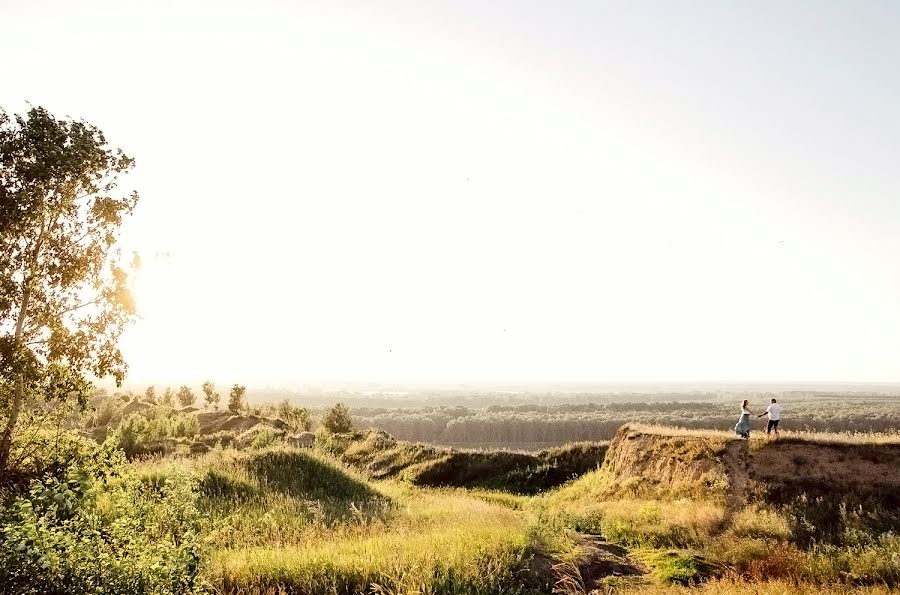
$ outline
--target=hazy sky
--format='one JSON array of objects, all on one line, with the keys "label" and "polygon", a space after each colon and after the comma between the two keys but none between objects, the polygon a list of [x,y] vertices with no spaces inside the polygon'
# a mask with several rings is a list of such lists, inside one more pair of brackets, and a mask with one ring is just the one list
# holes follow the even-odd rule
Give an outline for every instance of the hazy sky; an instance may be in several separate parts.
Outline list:
[{"label": "hazy sky", "polygon": [[125,338],[132,381],[283,383],[324,378],[389,381],[466,380],[802,380],[897,381],[900,371],[900,5],[893,1],[621,2],[425,1],[0,1],[0,106],[19,113],[30,103],[94,123],[138,161],[128,181],[143,197],[123,239],[146,255],[138,289],[143,318]]}]

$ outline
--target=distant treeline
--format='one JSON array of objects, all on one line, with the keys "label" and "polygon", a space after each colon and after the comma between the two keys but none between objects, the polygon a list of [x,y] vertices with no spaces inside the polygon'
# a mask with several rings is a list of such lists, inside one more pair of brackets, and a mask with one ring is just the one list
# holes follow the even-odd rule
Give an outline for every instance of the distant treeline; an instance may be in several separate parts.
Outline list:
[{"label": "distant treeline", "polygon": [[277,402],[287,399],[308,408],[326,408],[337,402],[343,402],[352,408],[413,409],[463,406],[470,409],[483,409],[494,406],[515,407],[525,404],[547,406],[565,404],[580,405],[636,403],[706,403],[710,402],[733,403],[747,397],[752,402],[761,403],[771,397],[782,397],[791,401],[808,400],[851,400],[858,401],[885,399],[892,395],[896,399],[900,395],[895,388],[889,394],[872,391],[835,392],[813,391],[799,391],[723,390],[719,391],[693,390],[654,392],[635,392],[631,391],[609,392],[487,392],[471,389],[447,389],[417,392],[358,392],[337,390],[329,391],[300,391],[252,388],[248,392],[248,401],[252,404],[263,404]]},{"label": "distant treeline", "polygon": [[[353,407],[354,425],[382,429],[398,439],[460,446],[515,445],[550,445],[578,441],[610,440],[621,425],[634,422],[655,423],[694,429],[731,429],[737,421],[739,402],[622,402],[539,405],[531,403],[516,405],[495,405],[479,409],[460,406],[402,409]],[[833,395],[805,395],[801,397],[782,396],[778,399],[785,405],[782,427],[791,430],[842,432],[884,432],[900,429],[900,398],[837,398]],[[769,399],[757,398],[749,403],[752,410],[762,413]],[[765,419],[754,420],[756,429],[764,428]]]}]

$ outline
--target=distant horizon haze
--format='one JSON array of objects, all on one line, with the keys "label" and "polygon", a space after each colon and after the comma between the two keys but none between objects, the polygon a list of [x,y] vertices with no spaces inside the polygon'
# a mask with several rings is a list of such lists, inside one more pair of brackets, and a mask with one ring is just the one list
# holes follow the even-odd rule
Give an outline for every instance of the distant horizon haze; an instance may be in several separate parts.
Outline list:
[{"label": "distant horizon haze", "polygon": [[[332,393],[345,392],[358,395],[377,394],[405,394],[455,392],[468,392],[472,394],[499,393],[522,394],[552,393],[561,394],[595,394],[632,393],[653,394],[673,392],[699,393],[714,392],[784,392],[877,393],[892,396],[900,396],[900,382],[796,381],[792,382],[738,381],[716,382],[712,381],[650,382],[496,382],[483,381],[465,382],[441,381],[413,383],[320,380],[294,383],[246,385],[249,392],[320,393]],[[206,378],[202,380],[184,379],[172,382],[132,383],[127,381],[120,389],[108,381],[97,385],[108,390],[142,391],[152,384],[159,391],[168,385],[174,389],[183,384],[198,388],[206,380],[212,380],[221,394],[225,394],[234,383],[222,383],[213,378]]]}]

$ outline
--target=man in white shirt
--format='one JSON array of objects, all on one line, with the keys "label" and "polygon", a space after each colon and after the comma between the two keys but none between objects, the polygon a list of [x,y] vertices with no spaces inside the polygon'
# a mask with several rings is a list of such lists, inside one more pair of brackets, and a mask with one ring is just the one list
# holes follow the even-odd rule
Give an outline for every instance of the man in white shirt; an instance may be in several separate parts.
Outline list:
[{"label": "man in white shirt", "polygon": [[774,428],[776,439],[778,436],[778,426],[783,408],[780,404],[778,404],[775,398],[771,399],[771,403],[762,414],[761,414],[756,417],[761,417],[764,415],[768,415],[768,421],[766,433],[768,437]]}]

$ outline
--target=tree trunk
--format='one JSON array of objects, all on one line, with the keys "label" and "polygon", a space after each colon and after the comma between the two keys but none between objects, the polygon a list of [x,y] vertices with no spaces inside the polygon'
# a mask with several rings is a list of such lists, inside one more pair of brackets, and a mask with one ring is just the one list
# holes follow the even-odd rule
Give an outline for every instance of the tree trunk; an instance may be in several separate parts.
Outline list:
[{"label": "tree trunk", "polygon": [[17,377],[16,387],[8,421],[3,433],[2,440],[0,440],[0,473],[6,472],[9,460],[13,434],[15,430],[24,399],[24,380],[21,374]]},{"label": "tree trunk", "polygon": [[[24,377],[20,372],[16,379],[15,391],[6,427],[0,440],[0,473],[5,473],[8,466],[12,440],[24,400]],[[24,289],[15,331],[15,349],[21,348],[24,325],[27,315],[30,298],[30,288],[27,284]]]}]

